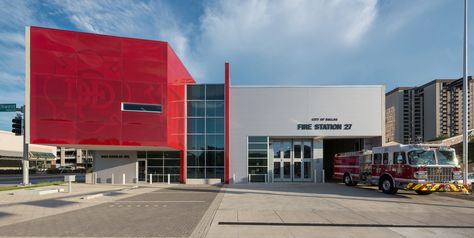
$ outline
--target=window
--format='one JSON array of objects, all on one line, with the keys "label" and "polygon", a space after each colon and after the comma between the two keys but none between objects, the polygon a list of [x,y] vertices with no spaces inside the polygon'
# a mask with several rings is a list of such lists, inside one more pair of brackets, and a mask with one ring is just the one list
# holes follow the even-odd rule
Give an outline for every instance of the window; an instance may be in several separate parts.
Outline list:
[{"label": "window", "polygon": [[312,158],[312,142],[310,141],[304,141],[303,144],[304,151],[303,155],[304,153],[304,158]]},{"label": "window", "polygon": [[188,133],[193,134],[197,134],[195,133],[201,134],[205,133],[205,119],[203,118],[189,118],[187,121],[187,127]]},{"label": "window", "polygon": [[297,158],[301,158],[301,145],[299,141],[295,141],[293,147],[294,153],[294,157]]},{"label": "window", "polygon": [[130,103],[124,103],[126,102],[122,103],[122,111],[127,111],[146,112],[150,112],[161,113],[162,111],[162,105],[160,104],[148,104]]},{"label": "window", "polygon": [[284,152],[283,157],[286,158],[290,158],[291,148],[291,141],[283,141],[282,143],[283,151],[284,149],[283,154]]},{"label": "window", "polygon": [[222,101],[207,101],[206,104],[206,116],[209,117],[223,117],[224,115],[224,102]]},{"label": "window", "polygon": [[206,138],[206,145],[207,150],[224,150],[224,135],[207,135]]},{"label": "window", "polygon": [[191,150],[205,150],[205,136],[203,135],[188,135],[187,137],[188,145],[188,149]]},{"label": "window", "polygon": [[402,158],[402,163],[400,164],[406,164],[406,156],[404,152],[394,152],[393,155],[393,160],[392,162],[394,165],[398,164],[398,157],[401,156]]},{"label": "window", "polygon": [[267,177],[268,169],[268,138],[260,136],[249,136],[248,141],[248,172],[251,182],[265,182]]},{"label": "window", "polygon": [[188,117],[204,117],[205,115],[205,102],[195,101],[188,101],[187,107],[187,111]]},{"label": "window", "polygon": [[187,155],[188,175],[189,178],[224,178],[224,84],[203,84],[201,85],[188,85],[187,90],[187,107],[188,133],[187,137],[188,151]]},{"label": "window", "polygon": [[188,85],[187,90],[188,101],[189,100],[204,100],[205,98],[205,85]]},{"label": "window", "polygon": [[[179,182],[180,172],[180,151],[169,151],[165,152],[161,151],[148,151],[146,152],[137,152],[137,155],[141,156],[145,155],[147,162],[147,174],[152,176],[152,182],[166,182],[168,178],[168,174],[170,174],[170,182]],[[150,180],[149,176],[147,176],[146,180]]]},{"label": "window", "polygon": [[224,133],[224,118],[210,118],[206,119],[206,132],[209,133]]},{"label": "window", "polygon": [[377,165],[381,164],[381,160],[382,156],[381,154],[374,154],[373,158],[375,166],[376,165]]},{"label": "window", "polygon": [[383,164],[386,165],[387,165],[389,161],[388,157],[389,157],[388,153],[384,153],[383,156]]},{"label": "window", "polygon": [[210,84],[206,85],[206,100],[224,100],[224,85],[222,84]]},{"label": "window", "polygon": [[187,166],[204,166],[205,164],[205,151],[188,151],[187,154]]},{"label": "window", "polygon": [[267,137],[259,136],[252,136],[248,138],[250,144],[251,143],[265,143],[266,145],[267,141]]}]

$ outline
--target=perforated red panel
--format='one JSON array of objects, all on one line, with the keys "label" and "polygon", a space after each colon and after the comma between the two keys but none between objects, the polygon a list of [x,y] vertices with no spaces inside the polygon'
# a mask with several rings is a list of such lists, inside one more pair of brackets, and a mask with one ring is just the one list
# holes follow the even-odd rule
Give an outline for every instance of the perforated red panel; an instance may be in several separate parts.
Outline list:
[{"label": "perforated red panel", "polygon": [[[37,144],[58,144],[111,145],[166,146],[182,150],[184,149],[184,120],[185,84],[195,82],[184,66],[166,42],[101,35],[36,27],[30,27],[30,142]],[[121,102],[163,104],[163,113],[121,111]]]}]

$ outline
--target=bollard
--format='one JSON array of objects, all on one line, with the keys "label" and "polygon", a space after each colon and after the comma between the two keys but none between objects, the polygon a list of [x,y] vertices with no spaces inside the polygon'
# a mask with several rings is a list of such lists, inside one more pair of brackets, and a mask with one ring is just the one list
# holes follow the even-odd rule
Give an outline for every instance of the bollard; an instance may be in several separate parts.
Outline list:
[{"label": "bollard", "polygon": [[97,172],[94,172],[93,175],[93,184],[96,184],[97,182]]},{"label": "bollard", "polygon": [[323,168],[322,173],[322,182],[324,185],[325,181],[325,171]]},{"label": "bollard", "polygon": [[122,178],[123,185],[127,184],[126,183],[126,182],[125,179],[126,181],[126,176],[124,172]]},{"label": "bollard", "polygon": [[251,174],[249,174],[248,177],[248,182],[250,185],[251,181]]},{"label": "bollard", "polygon": [[149,177],[149,184],[152,184],[152,174],[150,174]]},{"label": "bollard", "polygon": [[168,172],[167,177],[167,183],[170,184],[170,174]]},{"label": "bollard", "polygon": [[69,180],[68,185],[68,193],[71,193],[72,191],[72,182],[73,181]]},{"label": "bollard", "polygon": [[267,183],[268,175],[267,173],[265,176],[265,185]]},{"label": "bollard", "polygon": [[111,184],[114,184],[114,174],[112,172],[111,179]]},{"label": "bollard", "polygon": [[234,185],[235,183],[235,173],[233,173],[232,182]]}]

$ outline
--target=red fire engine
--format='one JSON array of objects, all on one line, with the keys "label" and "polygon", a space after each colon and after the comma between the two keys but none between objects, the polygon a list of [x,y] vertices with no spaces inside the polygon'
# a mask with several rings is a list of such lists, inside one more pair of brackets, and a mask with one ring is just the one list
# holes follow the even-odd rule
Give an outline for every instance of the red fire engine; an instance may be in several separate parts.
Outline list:
[{"label": "red fire engine", "polygon": [[425,195],[434,192],[468,192],[468,185],[462,183],[462,173],[454,149],[443,145],[419,144],[397,144],[387,146],[375,147],[370,151],[362,151],[336,154],[334,161],[334,177],[341,180],[348,186],[356,186],[359,182],[378,186],[381,191],[387,194],[395,194],[399,189],[412,190],[419,194]]}]

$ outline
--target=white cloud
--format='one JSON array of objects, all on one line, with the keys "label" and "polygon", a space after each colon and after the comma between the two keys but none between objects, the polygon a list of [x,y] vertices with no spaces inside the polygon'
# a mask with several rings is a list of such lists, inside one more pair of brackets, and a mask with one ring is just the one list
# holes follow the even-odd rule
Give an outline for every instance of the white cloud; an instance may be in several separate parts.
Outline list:
[{"label": "white cloud", "polygon": [[[154,39],[169,42],[177,54],[189,69],[195,65],[191,60],[190,55],[189,42],[186,27],[181,25],[169,6],[164,3],[159,1],[141,2],[137,1],[133,2],[124,0],[79,1],[73,0],[58,0],[53,3],[60,7],[64,13],[75,26],[84,31],[106,34],[128,36],[128,37]],[[199,72],[199,70],[195,69],[190,71]]]},{"label": "white cloud", "polygon": [[[333,1],[288,1],[251,0],[247,1],[222,1],[209,3],[201,20],[201,37],[200,46],[197,53],[197,57],[207,58],[203,65],[208,75],[220,70],[215,66],[222,67],[222,61],[231,60],[238,66],[250,67],[246,71],[258,70],[274,71],[276,74],[264,73],[269,77],[275,77],[270,80],[266,78],[267,82],[287,81],[292,77],[303,77],[302,72],[308,73],[308,68],[337,52],[341,52],[355,48],[360,44],[366,34],[371,28],[377,16],[377,0]],[[251,77],[252,71],[242,76]],[[255,68],[258,63],[263,69]]]}]

